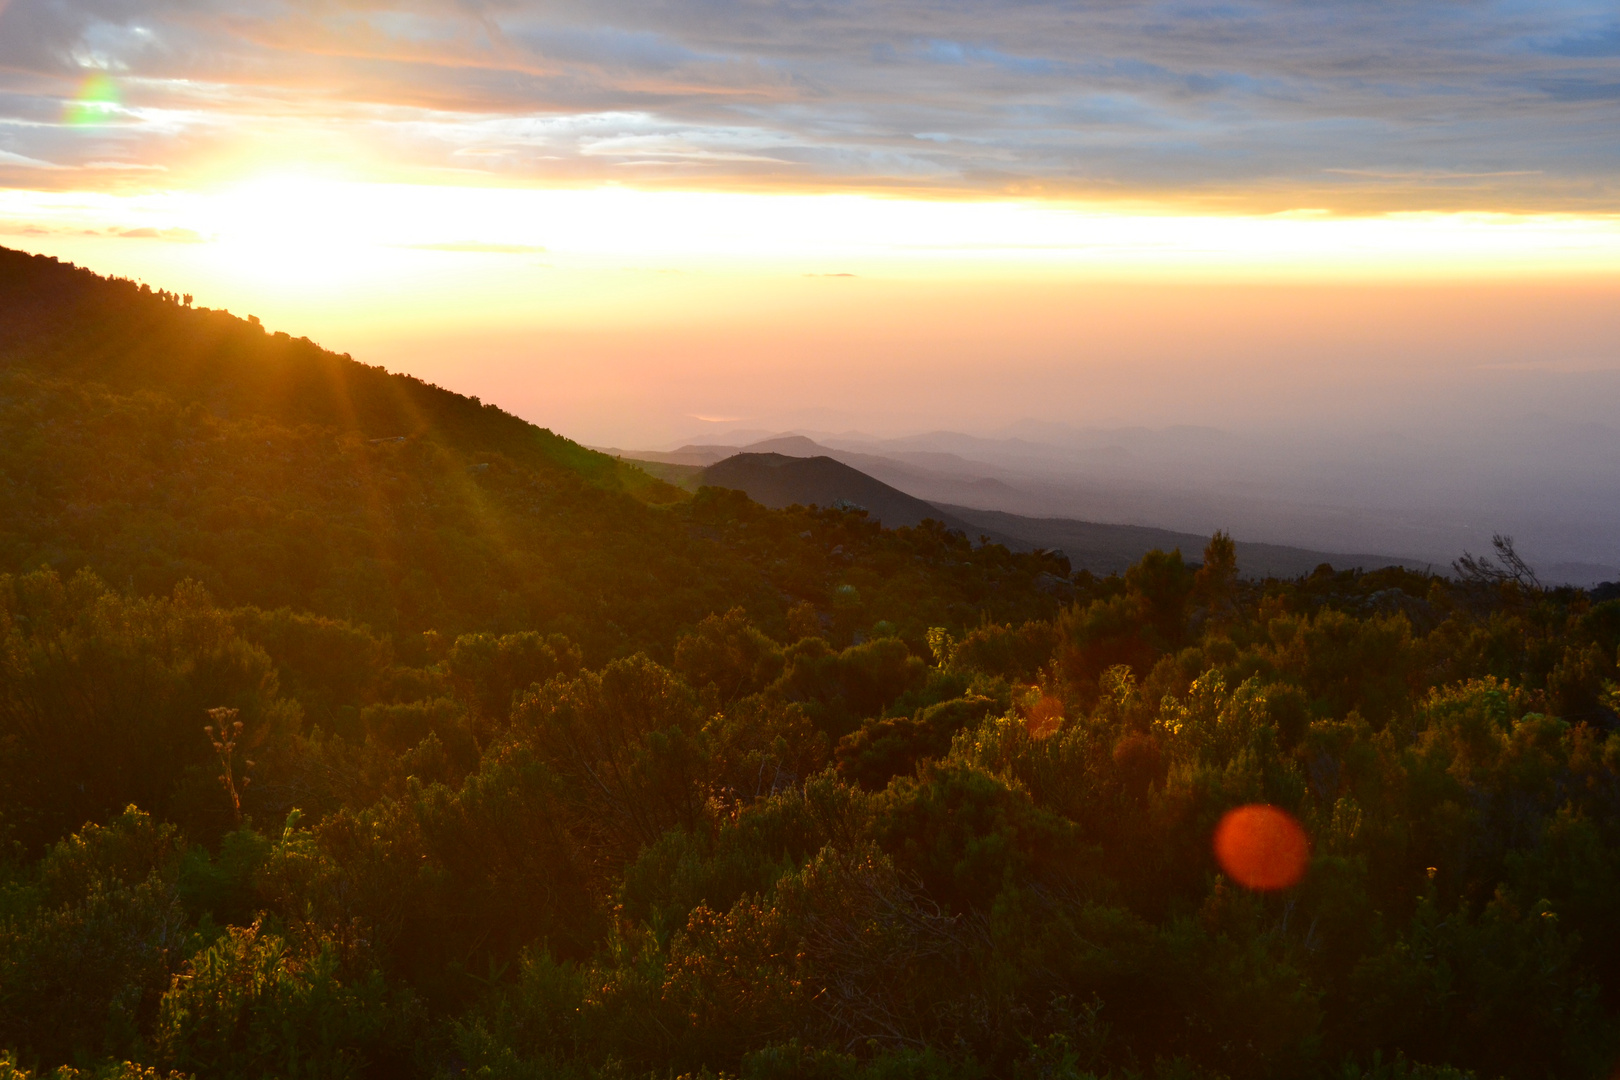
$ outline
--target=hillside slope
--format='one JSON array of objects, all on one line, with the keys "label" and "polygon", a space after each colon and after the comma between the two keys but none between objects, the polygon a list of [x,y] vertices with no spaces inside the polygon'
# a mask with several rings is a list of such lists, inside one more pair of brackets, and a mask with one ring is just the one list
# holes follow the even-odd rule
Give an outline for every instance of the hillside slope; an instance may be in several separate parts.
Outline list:
[{"label": "hillside slope", "polygon": [[114,392],[155,391],[183,404],[199,404],[220,419],[261,416],[289,425],[331,426],[369,439],[408,438],[430,433],[441,443],[464,450],[496,450],[524,463],[562,465],[603,488],[644,492],[652,501],[674,501],[679,495],[649,481],[644,473],[474,399],[328,351],[306,339],[265,331],[257,320],[182,304],[179,297],[122,280],[105,278],[56,260],[0,248],[0,371],[25,371],[52,378],[94,382]]},{"label": "hillside slope", "polygon": [[[219,311],[191,310],[179,298],[39,257],[0,249],[0,503],[0,571],[90,569],[124,590],[161,595],[186,578],[200,580],[222,603],[290,607],[363,622],[394,634],[526,629],[568,632],[594,657],[642,649],[665,654],[678,627],[741,604],[764,626],[780,628],[794,603],[829,611],[834,589],[856,585],[862,604],[844,614],[850,626],[878,618],[916,627],[989,608],[1014,616],[1033,614],[1051,603],[1034,590],[1013,587],[1040,574],[1043,564],[990,553],[967,580],[935,580],[959,559],[949,540],[897,536],[842,514],[781,516],[718,494],[695,499],[623,462],[590,450],[471,398],[366,365]],[[895,575],[875,569],[898,544],[905,571]]]}]

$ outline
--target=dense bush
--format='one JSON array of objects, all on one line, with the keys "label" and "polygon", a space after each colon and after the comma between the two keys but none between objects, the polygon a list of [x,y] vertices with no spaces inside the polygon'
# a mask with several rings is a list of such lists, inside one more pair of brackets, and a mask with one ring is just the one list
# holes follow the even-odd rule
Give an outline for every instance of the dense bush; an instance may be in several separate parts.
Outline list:
[{"label": "dense bush", "polygon": [[[1620,963],[1620,750],[1613,613],[1580,594],[1399,577],[1425,609],[1379,610],[1391,572],[1205,587],[1174,558],[1141,573],[1092,583],[1051,622],[938,629],[915,647],[893,636],[839,648],[820,637],[780,643],[734,607],[675,636],[673,670],[639,654],[590,668],[564,637],[467,634],[408,667],[361,627],[283,611],[223,610],[192,584],[167,599],[135,599],[84,574],[65,584],[48,571],[5,580],[6,825],[17,839],[0,894],[0,1029],[16,1069],[140,1067],[209,1075],[608,1075],[711,1069],[743,1076],[1603,1076],[1620,1051],[1614,972]],[[1302,883],[1280,893],[1251,893],[1220,874],[1209,838],[1225,810],[1252,802],[1281,807],[1304,825],[1314,850]],[[210,754],[206,710],[230,702],[254,757]],[[233,826],[222,774],[236,769],[244,824]],[[33,715],[63,715],[73,727],[28,726]],[[160,817],[118,803],[145,797]]]}]

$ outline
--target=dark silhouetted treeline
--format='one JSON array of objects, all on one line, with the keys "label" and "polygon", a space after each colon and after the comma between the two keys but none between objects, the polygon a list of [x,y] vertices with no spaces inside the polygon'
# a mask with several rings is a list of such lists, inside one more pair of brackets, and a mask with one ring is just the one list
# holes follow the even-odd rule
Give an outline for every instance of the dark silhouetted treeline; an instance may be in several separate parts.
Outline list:
[{"label": "dark silhouetted treeline", "polygon": [[[763,508],[730,491],[682,493],[486,406],[264,333],[251,324],[45,260],[0,251],[0,1012],[0,1078],[325,1078],[1069,1078],[1413,1080],[1611,1076],[1620,1055],[1620,604],[1470,560],[1454,579],[1393,569],[1246,582],[1222,534],[1194,561],[1155,551],[1123,575],[1098,579],[1046,554],[1017,556],[934,526],[883,531],[855,512]],[[1279,892],[1251,892],[1221,874],[1210,839],[1225,811],[1257,802],[1281,808],[1303,825],[1312,849],[1303,881]]]}]

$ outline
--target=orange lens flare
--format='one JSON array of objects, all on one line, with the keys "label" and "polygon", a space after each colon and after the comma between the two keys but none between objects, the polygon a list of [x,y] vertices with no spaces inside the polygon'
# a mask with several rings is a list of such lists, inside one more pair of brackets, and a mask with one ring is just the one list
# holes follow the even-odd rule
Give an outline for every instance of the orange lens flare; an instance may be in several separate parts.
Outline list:
[{"label": "orange lens flare", "polygon": [[1302,826],[1288,813],[1273,806],[1254,804],[1232,809],[1221,820],[1214,834],[1214,852],[1222,868],[1233,880],[1250,889],[1268,891],[1284,889],[1295,885],[1303,878],[1309,858],[1309,841]]}]

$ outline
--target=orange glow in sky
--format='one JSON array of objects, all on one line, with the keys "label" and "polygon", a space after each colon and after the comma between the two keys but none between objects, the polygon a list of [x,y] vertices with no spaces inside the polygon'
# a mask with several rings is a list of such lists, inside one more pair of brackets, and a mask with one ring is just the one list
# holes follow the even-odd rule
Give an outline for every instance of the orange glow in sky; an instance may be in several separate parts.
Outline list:
[{"label": "orange glow in sky", "polygon": [[605,186],[567,189],[372,184],[286,171],[216,188],[123,193],[0,191],[0,241],[195,296],[199,304],[259,315],[266,324],[502,404],[595,444],[649,445],[690,435],[696,417],[734,416],[784,428],[814,419],[781,414],[782,403],[828,410],[820,426],[977,427],[1027,416],[1076,422],[1237,423],[1302,407],[1351,410],[1416,381],[1467,378],[1470,367],[1534,364],[1605,370],[1620,365],[1611,297],[1620,281],[1620,218],[1591,215],[1454,213],[1213,215],[1145,204],[1131,209],[1062,201],[667,191]]},{"label": "orange glow in sky", "polygon": [[857,278],[906,291],[985,285],[987,301],[1004,284],[1039,286],[1296,284],[1341,285],[1620,280],[1620,216],[1412,212],[1345,217],[1318,213],[1218,215],[1147,205],[1133,209],[1055,201],[912,199],[848,193],[811,195],[643,190],[613,186],[565,189],[430,186],[347,182],[281,172],[213,189],[132,193],[0,190],[0,241],[80,261],[94,268],[193,293],[201,303],[260,311],[287,329],[342,335],[376,326],[410,326],[429,332],[564,328],[583,330],[719,321],[746,328],[818,290],[810,278]]},{"label": "orange glow in sky", "polygon": [[398,266],[405,251],[455,257],[480,276],[497,277],[517,259],[584,266],[646,263],[679,270],[773,267],[809,273],[877,273],[908,278],[961,279],[1031,276],[1109,280],[1442,280],[1620,273],[1620,216],[1562,213],[1411,212],[1345,216],[1309,211],[1256,215],[1187,212],[1170,205],[1117,206],[1032,199],[920,199],[841,193],[815,195],[643,190],[617,186],[565,189],[426,186],[333,181],[294,173],[269,175],[216,189],[135,194],[0,191],[0,229],[70,241],[100,236],[191,243],[215,249],[200,260],[236,266],[268,292],[298,291],[302,278],[315,272],[324,288],[343,275],[358,280]]}]

